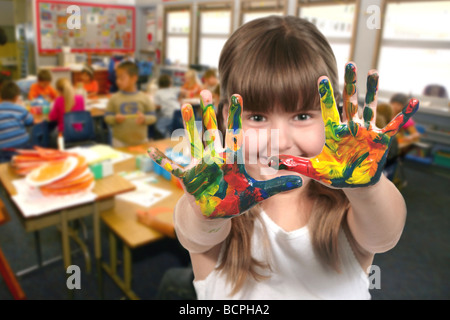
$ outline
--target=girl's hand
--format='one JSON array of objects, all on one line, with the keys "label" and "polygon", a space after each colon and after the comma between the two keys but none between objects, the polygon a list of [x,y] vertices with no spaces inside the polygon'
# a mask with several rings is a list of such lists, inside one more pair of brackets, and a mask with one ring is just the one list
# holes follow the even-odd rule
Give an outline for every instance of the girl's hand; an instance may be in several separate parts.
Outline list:
[{"label": "girl's hand", "polygon": [[153,160],[180,179],[187,194],[191,196],[191,200],[204,216],[208,218],[227,218],[237,216],[248,210],[258,203],[280,192],[286,191],[302,186],[302,179],[298,176],[285,176],[266,181],[257,181],[247,174],[243,160],[242,143],[243,139],[242,124],[242,98],[238,95],[232,95],[228,118],[228,128],[225,139],[225,148],[223,153],[218,150],[221,146],[217,147],[217,143],[221,144],[217,128],[217,122],[210,91],[204,90],[201,94],[202,120],[206,143],[204,148],[195,124],[194,112],[191,105],[187,104],[182,106],[182,114],[186,130],[191,146],[191,166],[187,169],[182,168],[170,160],[159,150],[150,148],[149,153]]},{"label": "girl's hand", "polygon": [[[344,119],[341,123],[331,85],[327,77],[321,77],[318,82],[323,121],[325,125],[325,133],[326,139],[324,147],[320,154],[310,159],[286,155],[281,155],[277,158],[271,158],[273,165],[278,163],[279,168],[296,172],[312,178],[327,185],[338,188],[361,187],[372,185],[378,182],[382,173],[392,138],[418,109],[419,101],[415,99],[411,99],[408,105],[383,129],[376,128],[375,121],[377,103],[378,75],[375,71],[370,71],[367,80],[367,91],[365,101],[365,107],[358,109],[356,89],[356,66],[349,62],[346,66],[344,92],[343,96],[344,104]],[[358,116],[358,110],[362,118]]]}]

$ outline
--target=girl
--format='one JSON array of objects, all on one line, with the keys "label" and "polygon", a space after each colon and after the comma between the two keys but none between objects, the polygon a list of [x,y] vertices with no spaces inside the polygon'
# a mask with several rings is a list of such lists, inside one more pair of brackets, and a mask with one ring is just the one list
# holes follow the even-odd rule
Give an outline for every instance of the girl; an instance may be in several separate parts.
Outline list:
[{"label": "girl", "polygon": [[84,97],[80,95],[76,95],[73,87],[70,81],[65,78],[60,78],[56,84],[56,88],[60,96],[56,99],[52,108],[49,114],[49,121],[57,121],[58,125],[58,132],[64,132],[64,115],[66,112],[79,111],[83,111],[85,108]]},{"label": "girl", "polygon": [[87,98],[91,99],[95,99],[97,96],[99,90],[99,86],[97,81],[94,78],[94,72],[93,68],[89,66],[85,66],[82,71],[81,73],[81,77],[82,85],[87,94]]},{"label": "girl", "polygon": [[181,91],[186,98],[198,98],[201,90],[202,90],[202,86],[200,81],[198,78],[197,73],[195,70],[189,69],[185,74],[185,81],[182,87],[181,86]]},{"label": "girl", "polygon": [[[202,91],[203,128],[208,131],[204,150],[195,127],[192,109],[188,104],[182,107],[183,114],[194,160],[188,168],[182,169],[157,150],[149,149],[149,155],[183,181],[185,193],[175,208],[174,219],[178,239],[190,253],[195,278],[194,285],[199,299],[370,299],[367,271],[375,254],[389,250],[397,243],[405,223],[406,209],[403,198],[394,185],[381,174],[391,138],[415,111],[418,103],[415,99],[402,113],[383,129],[375,128],[374,115],[378,77],[374,71],[369,72],[364,118],[359,120],[356,91],[356,67],[352,62],[346,65],[344,100],[344,114],[340,120],[331,84],[337,86],[336,62],[331,49],[324,37],[312,24],[299,18],[271,16],[249,22],[238,29],[225,44],[219,62],[219,73],[221,77],[221,100],[215,120],[210,94]],[[226,154],[220,154],[214,146],[217,140],[216,127],[225,132]],[[267,169],[272,166],[282,169],[269,174]],[[250,131],[257,132],[256,139],[251,140]],[[230,104],[227,97],[234,93]],[[270,134],[274,129],[279,138]],[[248,161],[256,156],[257,163]],[[250,148],[254,145],[258,146],[256,152]],[[271,148],[276,143],[279,150]]]}]

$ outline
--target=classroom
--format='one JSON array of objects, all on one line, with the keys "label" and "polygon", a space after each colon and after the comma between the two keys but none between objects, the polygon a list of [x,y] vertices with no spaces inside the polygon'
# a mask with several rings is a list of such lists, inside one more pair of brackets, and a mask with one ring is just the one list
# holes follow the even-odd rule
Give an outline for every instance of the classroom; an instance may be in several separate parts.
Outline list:
[{"label": "classroom", "polygon": [[[0,0],[0,300],[198,300],[220,292],[222,275],[232,264],[225,254],[233,255],[237,215],[250,215],[255,210],[290,193],[301,176],[306,187],[312,179],[323,187],[341,188],[348,204],[340,230],[352,233],[349,249],[363,248],[351,258],[360,262],[367,286],[364,297],[374,300],[445,300],[450,298],[449,197],[450,179],[450,0],[23,0]],[[325,133],[325,142],[314,155],[304,151],[288,157],[269,149],[279,162],[279,168],[297,172],[295,181],[284,175],[270,188],[271,180],[254,177],[252,166],[235,163],[244,150],[252,153],[252,138],[240,129],[251,123],[257,132],[285,121],[275,136],[252,137],[261,141],[312,129],[315,120],[336,131]],[[393,186],[389,194],[404,200],[406,211],[394,245],[385,250],[373,251],[368,266],[360,261],[368,255],[353,228],[357,207],[351,195],[381,185]],[[214,247],[203,244],[206,235],[198,235],[196,244],[185,235],[191,212],[212,228],[207,234],[224,234],[222,223],[232,227]],[[372,165],[376,172],[358,170],[374,158],[372,148],[359,160],[353,160],[365,149],[352,140],[362,132],[378,136],[367,145],[387,143]],[[235,295],[240,299],[288,300],[267,288],[277,280],[263,280],[255,276],[251,283],[261,290],[261,295]],[[251,223],[278,230],[273,241],[280,235],[292,237],[304,229],[284,229],[267,213],[257,215]],[[302,278],[304,299],[361,299],[356,296],[310,290],[312,281]],[[335,164],[315,165],[323,152],[341,146],[348,141]],[[287,105],[295,91],[302,93],[312,87],[300,115]],[[293,64],[311,73],[297,76],[294,69],[282,64],[294,55],[302,58]],[[295,149],[301,138],[282,140],[277,148]],[[327,123],[327,97],[331,98],[335,124]],[[275,25],[287,34],[282,40],[270,33]],[[334,57],[337,69],[320,60],[328,54]],[[216,178],[213,167],[222,170],[223,179],[208,189]],[[262,111],[271,102],[282,104],[276,112]],[[294,50],[293,37],[302,43],[305,53]],[[233,185],[232,180],[238,185],[245,176],[246,192]],[[209,263],[212,277],[199,276]],[[264,149],[267,167],[272,168],[273,159]],[[232,192],[239,203],[223,202]],[[308,101],[317,101],[317,109],[308,110]],[[218,128],[220,139],[205,133]],[[221,142],[222,151],[207,153]],[[355,179],[345,178],[350,166]],[[341,178],[334,170],[334,165],[343,170]],[[207,252],[212,252],[216,260],[207,260]],[[292,43],[291,49],[282,50],[284,43]],[[308,32],[321,37],[310,41]],[[296,115],[288,121],[282,114]],[[259,85],[266,93],[252,90]],[[261,242],[265,251],[272,244]],[[262,42],[280,44],[263,47]],[[188,182],[194,171],[199,174]],[[243,270],[253,275],[253,268]]]}]

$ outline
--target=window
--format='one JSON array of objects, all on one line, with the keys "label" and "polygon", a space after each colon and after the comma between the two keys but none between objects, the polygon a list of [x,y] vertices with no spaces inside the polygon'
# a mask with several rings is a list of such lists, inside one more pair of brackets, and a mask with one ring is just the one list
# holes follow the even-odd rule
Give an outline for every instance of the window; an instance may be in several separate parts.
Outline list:
[{"label": "window", "polygon": [[190,41],[191,27],[191,13],[190,6],[186,8],[166,8],[165,17],[165,28],[166,32],[165,39],[165,51],[164,56],[165,60],[171,64],[189,65]]},{"label": "window", "polygon": [[260,1],[260,0],[254,1],[256,0],[243,0],[241,3],[241,24],[244,24],[252,20],[260,18],[271,15],[286,15],[285,6],[285,0]]},{"label": "window", "polygon": [[232,10],[231,4],[224,3],[220,4],[203,4],[199,6],[199,13],[198,17],[199,19],[198,28],[199,32],[198,39],[198,64],[216,68],[217,68],[221,51],[231,32]]},{"label": "window", "polygon": [[450,92],[450,1],[394,2],[389,1],[386,6],[385,18],[377,68],[380,73],[379,89],[394,92],[402,92],[406,94],[417,95],[421,94],[427,85],[434,84],[443,86]]},{"label": "window", "polygon": [[305,5],[303,0],[299,0],[299,16],[313,23],[324,35],[327,39],[334,53],[337,62],[339,82],[342,84],[344,80],[344,67],[346,63],[352,59],[352,40],[354,27],[355,11],[355,5],[354,1],[340,1],[344,3],[336,4],[320,4],[320,1],[316,1],[315,5]]}]

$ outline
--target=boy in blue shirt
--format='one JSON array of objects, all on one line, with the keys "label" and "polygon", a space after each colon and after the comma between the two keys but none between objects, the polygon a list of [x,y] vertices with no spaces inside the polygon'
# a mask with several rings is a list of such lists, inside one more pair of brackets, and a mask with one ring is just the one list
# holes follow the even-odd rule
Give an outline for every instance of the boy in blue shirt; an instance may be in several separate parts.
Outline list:
[{"label": "boy in blue shirt", "polygon": [[21,105],[17,104],[20,96],[20,88],[13,82],[8,82],[3,84],[0,93],[1,100],[0,107],[0,162],[9,161],[13,153],[2,149],[11,148],[25,148],[29,147],[29,135],[25,126],[32,126],[34,120],[32,115],[23,107]]}]

